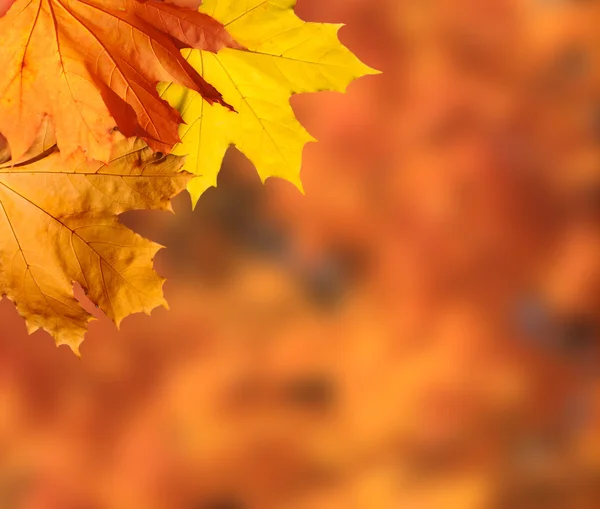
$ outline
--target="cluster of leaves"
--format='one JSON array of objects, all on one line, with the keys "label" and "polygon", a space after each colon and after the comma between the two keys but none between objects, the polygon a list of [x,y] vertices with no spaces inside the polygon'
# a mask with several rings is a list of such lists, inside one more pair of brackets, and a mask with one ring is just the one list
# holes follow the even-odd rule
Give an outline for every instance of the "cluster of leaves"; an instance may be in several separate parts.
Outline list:
[{"label": "cluster of leaves", "polygon": [[0,50],[0,191],[0,292],[14,302],[30,331],[42,328],[76,352],[91,317],[73,296],[72,284],[78,282],[91,300],[118,324],[125,316],[164,304],[161,278],[153,271],[152,260],[159,246],[136,235],[120,224],[116,215],[132,209],[169,209],[169,200],[187,186],[195,203],[205,189],[214,185],[227,146],[235,145],[253,161],[261,177],[280,176],[300,186],[299,174],[302,148],[312,139],[295,118],[289,102],[291,94],[324,90],[343,91],[352,79],[373,72],[337,41],[337,25],[302,22],[293,11],[295,0],[206,0],[200,7],[153,0],[18,0],[0,4],[2,43]]},{"label": "cluster of leaves", "polygon": [[[247,166],[232,154],[216,188],[204,194],[195,214],[163,215],[146,228],[178,248],[166,252],[174,276],[172,312],[124,324],[120,342],[107,320],[98,323],[81,363],[60,351],[48,362],[49,345],[10,340],[20,324],[4,305],[0,399],[3,408],[0,500],[5,507],[93,507],[302,509],[420,507],[440,509],[594,509],[599,507],[600,439],[600,386],[598,379],[600,276],[599,156],[597,122],[598,2],[531,2],[527,0],[404,0],[313,0],[318,15],[351,21],[354,40],[386,73],[373,94],[372,83],[363,82],[350,98],[321,95],[306,97],[296,104],[310,130],[328,142],[308,150],[303,178],[306,199],[275,180],[263,188]],[[360,27],[358,20],[373,21],[378,32]],[[193,227],[196,235],[176,235]]]}]

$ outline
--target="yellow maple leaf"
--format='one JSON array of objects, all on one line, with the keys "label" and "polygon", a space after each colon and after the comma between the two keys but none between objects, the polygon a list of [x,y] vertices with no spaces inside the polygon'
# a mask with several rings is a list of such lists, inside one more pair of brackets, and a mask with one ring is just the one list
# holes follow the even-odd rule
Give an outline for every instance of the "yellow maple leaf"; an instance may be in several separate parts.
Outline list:
[{"label": "yellow maple leaf", "polygon": [[180,126],[181,144],[176,146],[173,153],[186,156],[185,170],[198,175],[188,185],[194,204],[207,188],[215,185],[224,153],[233,144],[254,163],[262,180],[274,176],[289,180],[301,189],[300,172],[302,153],[305,144],[313,139],[296,119],[289,102],[292,94],[327,90],[344,91],[349,83],[359,76],[378,73],[362,63],[340,43],[337,35],[340,25],[303,22],[294,12],[295,0],[205,0],[199,9],[223,24],[242,49],[225,48],[216,53],[200,50],[184,50],[183,55],[196,70],[222,93],[224,100],[235,108],[236,114],[218,105],[208,106],[197,93],[176,84],[160,84],[159,89],[163,97],[181,112],[185,125]]},{"label": "yellow maple leaf", "polygon": [[57,344],[68,344],[76,353],[92,316],[81,307],[73,292],[73,281],[81,284],[89,298],[118,325],[124,317],[136,312],[149,312],[157,306],[166,305],[162,291],[163,279],[153,270],[152,261],[161,246],[138,235],[121,224],[116,216],[131,209],[170,209],[170,198],[185,188],[190,176],[180,171],[183,161],[180,157],[155,154],[140,140],[128,139],[115,145],[113,159],[107,164],[88,161],[83,152],[79,151],[65,159],[54,146],[46,148],[47,138],[39,135],[34,148],[39,153],[27,161],[10,161],[0,166],[0,292],[14,302],[20,315],[25,318],[29,333],[42,327],[55,338]]}]

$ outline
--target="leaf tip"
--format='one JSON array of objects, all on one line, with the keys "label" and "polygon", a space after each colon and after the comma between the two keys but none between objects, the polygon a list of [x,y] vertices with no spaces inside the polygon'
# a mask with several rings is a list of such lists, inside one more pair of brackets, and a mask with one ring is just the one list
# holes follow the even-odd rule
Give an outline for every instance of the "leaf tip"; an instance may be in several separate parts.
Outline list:
[{"label": "leaf tip", "polygon": [[83,335],[71,340],[67,339],[57,340],[56,343],[57,348],[64,346],[68,347],[71,351],[77,357],[81,360],[81,356],[80,347],[84,339]]}]

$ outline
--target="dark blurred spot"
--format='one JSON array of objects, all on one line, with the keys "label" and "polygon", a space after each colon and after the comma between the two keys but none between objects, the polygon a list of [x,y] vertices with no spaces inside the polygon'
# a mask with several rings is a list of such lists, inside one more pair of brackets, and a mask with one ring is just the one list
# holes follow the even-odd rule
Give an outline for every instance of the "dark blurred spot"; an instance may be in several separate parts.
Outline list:
[{"label": "dark blurred spot", "polygon": [[560,474],[551,469],[547,469],[547,465],[554,464],[561,455],[563,443],[561,436],[553,433],[535,434],[516,439],[511,449],[510,462],[505,473],[506,477],[501,489],[499,500],[498,509],[551,509],[557,507],[569,507],[564,505],[566,493],[563,479]]},{"label": "dark blurred spot", "polygon": [[254,185],[250,182],[231,182],[227,180],[214,189],[209,189],[199,204],[199,213],[202,218],[225,235],[233,244],[237,244],[240,248],[250,250],[260,255],[268,257],[281,258],[286,255],[289,242],[284,230],[279,226],[275,218],[269,217],[262,209],[265,198],[265,191],[261,184]]},{"label": "dark blurred spot", "polygon": [[260,221],[252,227],[246,232],[245,243],[247,247],[265,256],[272,258],[283,259],[287,255],[289,247],[289,240],[283,230],[272,223],[264,221]]},{"label": "dark blurred spot", "polygon": [[517,302],[515,320],[517,328],[526,335],[536,341],[542,341],[548,338],[551,327],[551,321],[547,307],[538,299],[534,297],[525,297]]},{"label": "dark blurred spot", "polygon": [[592,317],[582,315],[580,316],[573,316],[562,320],[557,327],[557,345],[561,352],[570,356],[580,356],[589,353],[593,348],[597,334],[597,325]]},{"label": "dark blurred spot", "polygon": [[341,264],[336,260],[327,258],[315,264],[310,265],[303,270],[301,275],[302,281],[310,299],[318,306],[324,308],[330,308],[335,306],[340,303],[346,291],[346,281]]},{"label": "dark blurred spot", "polygon": [[596,319],[592,316],[584,313],[580,314],[560,315],[550,309],[541,301],[534,298],[532,299],[524,299],[518,303],[516,313],[516,327],[531,340],[533,346],[573,358],[579,358],[587,356],[592,352],[595,346],[598,333],[598,325]]},{"label": "dark blurred spot", "polygon": [[284,399],[288,404],[304,408],[319,410],[326,410],[335,402],[335,389],[332,381],[327,375],[315,374],[301,377],[292,380],[285,385],[283,389],[283,395]]},{"label": "dark blurred spot", "polygon": [[237,189],[221,189],[217,188],[213,193],[211,201],[205,204],[205,211],[208,212],[218,226],[222,228],[230,236],[239,238],[245,236],[245,232],[248,228],[250,223],[254,220],[256,215],[257,199],[257,195],[249,190]]},{"label": "dark blurred spot", "polygon": [[562,427],[563,433],[567,434],[578,433],[587,425],[588,425],[593,417],[592,407],[589,395],[585,390],[573,391],[565,401],[561,420],[558,424]]},{"label": "dark blurred spot", "polygon": [[570,46],[559,55],[556,67],[562,77],[571,78],[576,78],[584,76],[590,71],[590,55],[583,49],[577,46]]},{"label": "dark blurred spot", "polygon": [[341,303],[343,299],[352,286],[365,276],[369,266],[369,260],[366,252],[355,244],[342,243],[328,246],[318,260],[310,261],[301,261],[297,267],[299,280],[307,295],[314,305],[325,310],[330,311]]},{"label": "dark blurred spot", "polygon": [[348,278],[355,280],[362,278],[366,273],[370,264],[369,254],[356,245],[351,246],[339,247],[333,251]]}]

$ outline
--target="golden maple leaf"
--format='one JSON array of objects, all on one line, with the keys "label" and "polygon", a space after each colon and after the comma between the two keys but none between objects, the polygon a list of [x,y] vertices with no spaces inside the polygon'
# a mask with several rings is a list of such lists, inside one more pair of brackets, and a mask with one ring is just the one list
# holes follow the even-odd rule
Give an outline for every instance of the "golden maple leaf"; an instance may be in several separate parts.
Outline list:
[{"label": "golden maple leaf", "polygon": [[191,181],[188,188],[195,203],[207,187],[215,185],[223,156],[228,146],[234,145],[254,163],[262,180],[272,176],[282,177],[301,187],[299,176],[303,146],[313,139],[295,118],[289,99],[292,94],[327,90],[344,91],[349,83],[357,77],[378,73],[362,63],[339,42],[337,35],[340,25],[303,22],[293,11],[295,0],[205,0],[199,9],[221,23],[242,48],[228,46],[217,53],[201,50],[185,50],[183,54],[194,68],[221,92],[226,102],[234,107],[237,114],[220,107],[208,108],[196,92],[174,84],[160,84],[161,95],[180,111],[185,122],[180,128],[181,143],[174,150],[175,154],[186,155],[185,170],[200,176]]},{"label": "golden maple leaf", "polygon": [[0,53],[0,131],[8,139],[14,156],[19,158],[29,149],[45,116],[52,117],[61,153],[66,157],[82,147],[90,158],[105,161],[109,159],[116,126],[125,137],[142,137],[153,149],[168,152],[179,139],[177,131],[181,118],[178,112],[161,99],[155,89],[159,81],[174,81],[196,91],[209,103],[218,102],[225,105],[219,92],[202,78],[181,56],[180,48],[190,46],[214,51],[233,42],[221,25],[207,15],[154,0],[17,0],[0,22],[1,45]]},{"label": "golden maple leaf", "polygon": [[55,145],[45,149],[47,136],[37,136],[34,158],[24,161],[10,161],[0,166],[0,292],[14,302],[20,315],[25,318],[29,333],[42,327],[55,338],[57,344],[68,344],[76,353],[92,316],[82,308],[73,294],[73,281],[81,284],[89,298],[118,325],[124,317],[136,312],[149,312],[156,307],[165,304],[162,291],[163,279],[153,270],[152,263],[155,253],[162,247],[134,233],[119,222],[117,215],[129,210],[144,209],[169,209],[171,198],[185,188],[190,176],[180,171],[183,161],[180,157],[155,154],[141,140],[127,139],[114,146],[114,158],[107,164],[88,161],[81,150],[64,159]]}]

